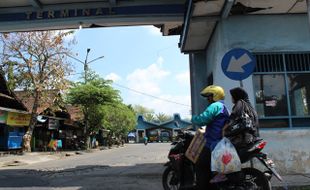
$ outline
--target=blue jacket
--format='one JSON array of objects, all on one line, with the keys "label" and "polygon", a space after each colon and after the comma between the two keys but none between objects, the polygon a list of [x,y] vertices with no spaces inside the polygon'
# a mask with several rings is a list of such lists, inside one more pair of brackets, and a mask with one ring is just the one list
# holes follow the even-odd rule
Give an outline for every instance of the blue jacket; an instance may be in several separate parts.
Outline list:
[{"label": "blue jacket", "polygon": [[205,134],[206,142],[206,147],[210,149],[211,150],[213,150],[216,145],[222,138],[222,130],[226,122],[229,121],[229,113],[223,102],[224,101],[216,101],[218,102],[214,102],[208,106],[204,112],[199,115],[193,115],[192,119],[192,123],[201,126],[206,125],[206,130]]}]

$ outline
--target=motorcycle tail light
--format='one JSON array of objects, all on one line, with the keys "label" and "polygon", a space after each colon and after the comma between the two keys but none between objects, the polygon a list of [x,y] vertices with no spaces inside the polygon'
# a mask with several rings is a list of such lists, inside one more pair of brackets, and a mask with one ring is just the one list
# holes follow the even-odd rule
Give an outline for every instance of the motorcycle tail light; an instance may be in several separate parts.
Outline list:
[{"label": "motorcycle tail light", "polygon": [[167,157],[174,159],[175,160],[180,160],[182,158],[182,154],[172,154]]},{"label": "motorcycle tail light", "polygon": [[262,149],[266,146],[267,142],[265,141],[263,141],[257,145],[256,148],[258,149]]}]

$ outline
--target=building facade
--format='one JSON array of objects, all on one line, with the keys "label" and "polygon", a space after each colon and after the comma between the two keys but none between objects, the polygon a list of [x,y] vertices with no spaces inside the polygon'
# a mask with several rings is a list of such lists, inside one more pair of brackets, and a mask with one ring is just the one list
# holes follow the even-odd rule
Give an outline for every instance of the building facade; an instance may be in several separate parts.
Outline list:
[{"label": "building facade", "polygon": [[[242,82],[244,88],[248,91],[252,103],[258,111],[261,125],[261,136],[269,142],[265,149],[276,162],[282,173],[310,173],[309,125],[309,87],[308,83],[309,75],[309,54],[310,50],[309,35],[309,5],[304,1],[282,0],[255,1],[251,0],[217,0],[213,1],[197,0],[165,0],[155,1],[147,0],[143,1],[137,0],[128,1],[118,0],[111,0],[104,2],[93,2],[65,0],[61,2],[47,0],[43,2],[39,0],[27,2],[5,0],[0,6],[2,11],[0,16],[2,24],[0,28],[1,32],[75,28],[82,27],[87,28],[105,26],[145,25],[150,24],[161,28],[163,35],[181,35],[179,46],[182,52],[189,55],[191,86],[192,114],[199,114],[206,106],[206,102],[200,97],[199,93],[203,87],[212,84],[222,85],[226,91],[233,87],[239,86],[240,82],[229,79],[224,74],[221,67],[221,60],[228,51],[235,48],[242,48],[251,52],[257,59],[256,67],[253,74]],[[147,130],[159,127],[153,123],[149,123],[144,128],[138,124],[136,137],[143,136]],[[232,105],[229,94],[226,95],[226,105],[231,109]],[[143,124],[143,118],[138,121]],[[87,9],[84,8],[87,2]]]},{"label": "building facade", "polygon": [[23,103],[19,101],[13,91],[10,90],[5,79],[4,75],[0,74],[0,150],[12,151],[13,150],[21,150],[22,146],[22,140],[30,121],[30,114],[27,110]]},{"label": "building facade", "polygon": [[[196,113],[203,111],[206,103],[199,96],[200,90],[207,85],[214,84],[222,86],[226,92],[226,105],[231,111],[232,105],[229,89],[242,85],[245,90],[249,93],[250,100],[259,114],[260,130],[261,137],[265,139],[268,143],[264,151],[275,161],[277,166],[281,173],[310,173],[310,142],[309,138],[310,132],[310,83],[308,82],[310,78],[310,31],[308,15],[302,11],[298,14],[280,14],[278,12],[261,14],[263,9],[258,9],[250,14],[245,12],[238,14],[233,14],[239,1],[236,2],[231,9],[228,17],[217,20],[215,25],[212,30],[204,35],[206,46],[198,51],[190,52],[189,43],[194,40],[192,36],[188,34],[187,44],[182,45],[190,56],[192,99],[193,112]],[[236,48],[242,48],[248,50],[256,59],[256,63],[254,71],[250,76],[241,82],[230,79],[225,74],[222,67],[222,61],[225,54]],[[298,4],[299,10],[306,10],[306,4]],[[267,3],[260,3],[261,7],[267,7]],[[284,7],[275,7],[270,8],[278,8],[277,12]],[[247,5],[251,5],[250,1],[246,1]],[[209,17],[206,23],[211,22]],[[296,11],[293,7],[292,13]],[[194,7],[192,11],[196,11]]]},{"label": "building facade", "polygon": [[177,136],[177,132],[182,129],[191,126],[191,122],[184,120],[182,120],[179,114],[174,114],[173,118],[170,120],[165,122],[159,123],[152,122],[146,121],[142,115],[138,116],[137,121],[136,132],[135,136],[136,138],[136,142],[140,142],[140,143],[144,142],[144,136],[148,137],[149,142],[158,142],[171,141]]}]

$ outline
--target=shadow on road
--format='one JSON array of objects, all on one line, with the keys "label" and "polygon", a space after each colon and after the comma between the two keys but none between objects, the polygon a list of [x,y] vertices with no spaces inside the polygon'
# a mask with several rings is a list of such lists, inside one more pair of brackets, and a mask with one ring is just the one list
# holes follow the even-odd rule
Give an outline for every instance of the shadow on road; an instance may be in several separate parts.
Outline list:
[{"label": "shadow on road", "polygon": [[140,164],[132,166],[87,165],[61,170],[54,169],[44,170],[22,169],[16,169],[12,168],[8,169],[0,170],[0,188],[20,188],[22,187],[28,189],[71,189],[123,189],[127,190],[132,189],[136,190],[139,189],[146,189],[150,190],[161,189],[161,175],[164,169],[163,163],[151,163],[149,164]]}]

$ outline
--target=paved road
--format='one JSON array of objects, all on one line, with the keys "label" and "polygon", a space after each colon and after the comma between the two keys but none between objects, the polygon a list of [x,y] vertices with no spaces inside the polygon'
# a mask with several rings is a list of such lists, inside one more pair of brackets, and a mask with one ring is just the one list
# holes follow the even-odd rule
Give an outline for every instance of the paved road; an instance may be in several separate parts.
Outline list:
[{"label": "paved road", "polygon": [[164,169],[163,165],[167,160],[167,154],[170,147],[169,143],[151,143],[146,146],[142,144],[129,144],[124,147],[99,151],[92,153],[87,153],[62,159],[22,166],[1,168],[0,173],[0,189],[87,189],[103,189],[142,190],[146,189],[151,190],[161,190],[161,176],[159,175]]}]

